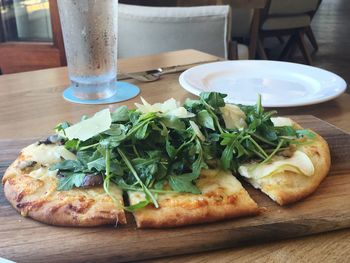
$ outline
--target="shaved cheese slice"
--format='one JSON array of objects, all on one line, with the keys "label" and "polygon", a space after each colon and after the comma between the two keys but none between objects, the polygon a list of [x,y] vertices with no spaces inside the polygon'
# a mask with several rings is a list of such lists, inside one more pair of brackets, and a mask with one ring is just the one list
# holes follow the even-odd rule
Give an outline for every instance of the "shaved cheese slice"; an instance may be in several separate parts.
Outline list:
[{"label": "shaved cheese slice", "polygon": [[289,126],[293,126],[293,122],[290,118],[284,117],[271,117],[271,121],[272,121],[275,127]]},{"label": "shaved cheese slice", "polygon": [[190,118],[195,116],[194,114],[189,112],[183,107],[179,106],[179,102],[178,102],[173,98],[169,99],[162,103],[156,103],[152,105],[145,100],[145,99],[141,97],[141,100],[143,104],[135,103],[135,105],[138,111],[144,114],[153,112],[157,113],[161,113],[165,115],[169,115],[174,116],[178,118]]},{"label": "shaved cheese slice", "polygon": [[189,121],[192,128],[194,132],[201,141],[205,141],[205,137],[196,123],[192,121]]},{"label": "shaved cheese slice", "polygon": [[51,145],[39,144],[41,145],[35,144],[33,144],[23,149],[22,153],[25,157],[26,159],[31,160],[43,165],[48,166],[59,162],[62,161],[62,157],[65,160],[75,160],[76,156],[71,152],[67,150],[64,146]]},{"label": "shaved cheese slice", "polygon": [[243,177],[255,179],[259,179],[263,177],[269,176],[281,172],[286,171],[290,171],[307,176],[312,176],[314,173],[314,167],[312,162],[308,156],[304,153],[300,151],[296,151],[291,158],[289,158],[278,160],[274,160],[270,163],[263,164],[255,163],[244,164],[239,167],[238,171]]},{"label": "shaved cheese slice", "polygon": [[84,141],[93,137],[97,135],[102,132],[106,131],[111,128],[110,127],[112,122],[111,115],[109,109],[105,109],[99,112],[98,112],[92,117],[82,121],[65,129],[65,134],[68,139],[78,139],[82,141]]},{"label": "shaved cheese slice", "polygon": [[245,121],[246,116],[244,112],[237,106],[232,104],[226,104],[225,106],[220,108],[221,113],[225,123],[226,128],[229,129],[239,129],[247,127],[247,125]]}]

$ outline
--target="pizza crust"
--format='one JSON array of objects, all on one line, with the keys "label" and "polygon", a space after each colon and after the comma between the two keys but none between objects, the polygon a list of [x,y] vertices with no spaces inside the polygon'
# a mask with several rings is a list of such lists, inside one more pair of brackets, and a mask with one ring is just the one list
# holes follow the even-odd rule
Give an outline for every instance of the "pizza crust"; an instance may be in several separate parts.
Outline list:
[{"label": "pizza crust", "polygon": [[[313,193],[328,173],[331,165],[331,160],[329,148],[327,143],[321,136],[314,132],[316,136],[312,143],[299,146],[298,149],[308,155],[313,164],[315,170],[313,176],[307,176],[291,172],[276,173],[276,174],[258,179],[247,179],[255,188],[259,189],[279,204],[282,205],[290,204],[307,197]],[[295,128],[301,129],[301,126],[295,123]]]},{"label": "pizza crust", "polygon": [[35,171],[28,171],[18,168],[23,161],[27,161],[31,157],[21,154],[17,159],[6,171],[2,180],[5,195],[13,207],[23,216],[27,216],[44,223],[63,226],[82,226],[82,227],[121,223],[126,225],[126,219],[123,207],[122,191],[112,183],[109,190],[119,203],[117,204],[113,201],[111,197],[106,194],[102,186],[94,187],[87,189],[80,189],[76,188],[68,191],[57,191],[58,179],[55,172],[49,171],[47,167],[35,167]]},{"label": "pizza crust", "polygon": [[[218,221],[232,218],[250,215],[255,215],[259,213],[258,206],[243,187],[239,181],[230,173],[214,170],[204,170],[196,183],[202,194],[181,193],[177,194],[159,194],[158,197],[159,208],[150,205],[133,213],[138,227],[141,228],[156,228],[173,227],[208,222]],[[129,192],[129,199],[131,204],[135,204],[144,199],[143,193],[137,192]]]}]

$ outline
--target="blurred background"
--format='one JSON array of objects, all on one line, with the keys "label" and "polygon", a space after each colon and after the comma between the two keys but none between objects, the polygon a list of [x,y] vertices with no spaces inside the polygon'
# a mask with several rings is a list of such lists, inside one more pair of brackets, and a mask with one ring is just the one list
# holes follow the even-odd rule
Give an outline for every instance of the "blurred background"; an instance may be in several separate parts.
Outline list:
[{"label": "blurred background", "polygon": [[[282,0],[267,0],[265,6],[262,10],[257,28],[257,38],[251,38],[247,40],[244,36],[235,35],[235,29],[238,33],[239,29],[248,26],[243,23],[249,23],[251,13],[245,13],[232,7],[232,18],[240,16],[240,22],[236,19],[232,19],[232,36],[237,42],[246,44],[250,41],[261,41],[264,54],[257,52],[249,59],[263,59],[282,60],[308,64],[330,70],[340,75],[349,83],[350,79],[350,21],[350,0],[330,0],[316,1],[317,7],[313,12],[304,12],[310,16],[309,21],[314,38],[314,43],[305,30],[305,40],[303,40],[306,49],[295,47],[300,47],[299,42],[289,50],[288,55],[280,56],[294,35],[288,34],[266,34],[266,22],[268,18],[281,18],[281,13],[274,14],[272,10],[276,2],[279,9],[291,4],[295,6],[298,1]],[[0,74],[7,74],[54,67],[65,66],[66,62],[60,22],[57,7],[57,0],[0,0]],[[192,6],[222,4],[230,4],[230,1],[203,0],[189,0],[185,1],[167,0],[123,0],[118,2],[133,5],[166,6]],[[273,28],[272,32],[285,33],[286,29]],[[315,2],[311,0],[303,0],[304,4],[308,1]]]}]

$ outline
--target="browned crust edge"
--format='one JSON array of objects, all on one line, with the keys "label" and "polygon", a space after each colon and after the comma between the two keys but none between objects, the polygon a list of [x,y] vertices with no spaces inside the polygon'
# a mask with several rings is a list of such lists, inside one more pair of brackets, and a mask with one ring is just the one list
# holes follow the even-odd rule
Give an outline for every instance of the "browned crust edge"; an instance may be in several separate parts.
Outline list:
[{"label": "browned crust edge", "polygon": [[66,205],[60,206],[56,209],[52,208],[49,203],[42,203],[33,201],[33,206],[38,205],[38,209],[31,209],[27,212],[18,198],[20,194],[9,182],[11,175],[13,175],[14,167],[16,160],[6,171],[2,179],[2,181],[5,197],[13,207],[24,217],[30,217],[33,219],[46,224],[60,226],[83,227],[90,227],[111,224],[127,224],[125,213],[123,209],[119,209],[117,213],[101,213],[101,211],[97,212],[95,216],[91,216],[87,217],[71,209]]},{"label": "browned crust edge", "polygon": [[193,209],[187,209],[183,207],[162,207],[157,209],[149,206],[139,211],[134,212],[135,220],[138,228],[168,228],[201,223],[205,223],[230,219],[240,217],[259,214],[261,212],[257,205],[250,197],[246,191],[243,188],[241,192],[237,197],[237,202],[233,204],[221,204],[217,205],[211,204]]}]

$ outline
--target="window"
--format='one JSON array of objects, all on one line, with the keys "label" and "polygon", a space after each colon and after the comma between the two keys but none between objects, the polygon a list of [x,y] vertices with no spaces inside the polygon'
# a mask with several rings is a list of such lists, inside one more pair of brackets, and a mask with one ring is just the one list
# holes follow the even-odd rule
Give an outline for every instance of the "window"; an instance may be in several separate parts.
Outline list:
[{"label": "window", "polygon": [[14,41],[37,42],[53,42],[52,32],[52,28],[50,19],[49,0],[0,0],[0,27],[1,25],[0,34],[2,42]]}]

